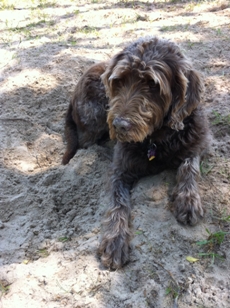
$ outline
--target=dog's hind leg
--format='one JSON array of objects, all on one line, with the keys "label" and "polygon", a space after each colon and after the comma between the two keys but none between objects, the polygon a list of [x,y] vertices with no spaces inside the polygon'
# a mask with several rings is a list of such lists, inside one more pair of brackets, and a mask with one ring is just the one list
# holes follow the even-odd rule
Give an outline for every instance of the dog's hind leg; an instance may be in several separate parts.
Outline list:
[{"label": "dog's hind leg", "polygon": [[62,164],[65,165],[66,165],[75,154],[79,146],[78,135],[77,131],[77,127],[72,116],[73,108],[72,109],[72,104],[70,103],[66,116],[65,125],[65,136],[67,141],[67,145],[65,153],[62,159]]},{"label": "dog's hind leg", "polygon": [[197,179],[200,173],[200,158],[201,157],[197,156],[193,158],[188,158],[183,161],[178,170],[177,177],[177,184],[173,192],[172,197],[173,207],[175,211],[175,215],[178,221],[186,224],[187,223],[192,225],[196,224],[199,218],[203,217],[204,211],[202,206],[198,188]]}]

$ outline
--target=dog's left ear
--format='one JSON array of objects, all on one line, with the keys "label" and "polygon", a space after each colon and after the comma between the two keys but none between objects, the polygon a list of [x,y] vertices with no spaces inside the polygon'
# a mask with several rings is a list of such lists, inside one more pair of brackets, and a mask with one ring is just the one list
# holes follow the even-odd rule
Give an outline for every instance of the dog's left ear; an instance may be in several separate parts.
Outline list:
[{"label": "dog's left ear", "polygon": [[176,74],[173,86],[172,87],[172,97],[171,110],[168,122],[168,126],[175,130],[182,130],[184,127],[183,120],[190,115],[195,108],[199,105],[202,91],[203,89],[203,84],[200,76],[198,72],[192,69],[190,69],[185,72],[180,71]]}]

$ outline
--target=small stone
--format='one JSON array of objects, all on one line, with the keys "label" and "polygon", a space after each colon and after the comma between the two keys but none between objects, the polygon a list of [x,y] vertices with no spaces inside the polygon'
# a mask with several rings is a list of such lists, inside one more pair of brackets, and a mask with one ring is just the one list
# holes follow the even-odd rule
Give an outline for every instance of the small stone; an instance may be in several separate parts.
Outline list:
[{"label": "small stone", "polygon": [[47,248],[49,245],[50,244],[46,241],[44,241],[40,243],[38,247],[39,250],[43,250]]},{"label": "small stone", "polygon": [[89,233],[85,235],[84,234],[84,238],[88,240],[89,239],[93,237],[94,236],[96,235],[93,233]]},{"label": "small stone", "polygon": [[180,272],[185,272],[186,269],[184,264],[179,264],[178,268]]},{"label": "small stone", "polygon": [[5,227],[4,223],[0,220],[0,229],[3,229]]},{"label": "small stone", "polygon": [[96,227],[97,228],[95,228],[91,231],[95,234],[99,233],[100,231],[100,229]]},{"label": "small stone", "polygon": [[191,284],[195,281],[190,277],[188,277],[187,279],[189,284]]}]

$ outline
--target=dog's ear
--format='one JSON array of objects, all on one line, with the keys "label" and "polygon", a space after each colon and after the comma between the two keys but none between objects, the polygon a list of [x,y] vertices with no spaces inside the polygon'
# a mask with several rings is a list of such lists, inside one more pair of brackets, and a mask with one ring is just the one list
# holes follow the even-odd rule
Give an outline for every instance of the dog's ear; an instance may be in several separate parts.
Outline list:
[{"label": "dog's ear", "polygon": [[198,72],[192,69],[190,69],[183,73],[182,70],[178,71],[175,77],[172,87],[172,100],[168,122],[168,126],[175,130],[182,130],[184,127],[183,120],[192,113],[193,110],[199,105],[202,91],[203,90],[203,86],[200,75],[199,76]]},{"label": "dog's ear", "polygon": [[106,91],[106,95],[111,98],[113,95],[113,85],[114,81],[118,80],[124,71],[128,70],[130,66],[130,64],[126,58],[125,59],[125,54],[126,53],[122,52],[113,57],[112,59],[109,63],[105,71],[101,76],[101,79],[105,86]]}]

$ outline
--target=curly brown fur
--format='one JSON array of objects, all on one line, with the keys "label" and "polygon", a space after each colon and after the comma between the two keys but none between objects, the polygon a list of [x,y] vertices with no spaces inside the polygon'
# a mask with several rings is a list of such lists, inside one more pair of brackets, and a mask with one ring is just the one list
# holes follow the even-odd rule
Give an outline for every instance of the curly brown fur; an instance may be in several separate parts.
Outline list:
[{"label": "curly brown fur", "polygon": [[66,151],[61,162],[66,165],[75,154],[78,148],[86,148],[95,143],[108,136],[108,126],[106,122],[106,110],[108,103],[108,98],[106,98],[104,86],[100,77],[106,68],[106,63],[100,63],[94,65],[87,70],[80,79],[76,87],[66,115],[65,130],[65,135],[67,142]]},{"label": "curly brown fur", "polygon": [[[204,213],[199,194],[196,179],[199,174],[199,161],[201,156],[207,148],[209,143],[209,130],[207,121],[200,103],[202,84],[201,79],[188,60],[181,52],[177,45],[169,41],[156,38],[141,38],[129,46],[112,58],[102,78],[109,98],[109,107],[107,119],[111,138],[117,140],[114,152],[111,181],[111,201],[103,223],[103,232],[99,252],[104,266],[116,269],[121,267],[129,260],[129,243],[131,238],[130,221],[131,206],[130,199],[130,190],[134,182],[141,177],[150,174],[155,174],[166,168],[178,168],[177,184],[173,192],[173,207],[177,220],[183,223],[195,224]],[[156,151],[154,160],[149,160],[147,155],[151,151]]]}]

